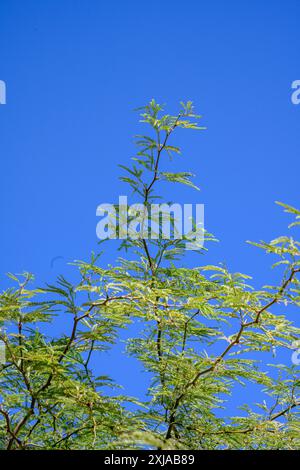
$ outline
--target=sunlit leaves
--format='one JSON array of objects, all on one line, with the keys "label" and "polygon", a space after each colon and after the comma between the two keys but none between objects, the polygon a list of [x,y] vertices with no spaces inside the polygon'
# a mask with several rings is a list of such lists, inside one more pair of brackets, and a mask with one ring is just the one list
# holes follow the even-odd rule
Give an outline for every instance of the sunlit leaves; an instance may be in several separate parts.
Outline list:
[{"label": "sunlit leaves", "polygon": [[[0,338],[6,349],[5,363],[0,365],[0,447],[8,449],[139,449],[145,448],[174,449],[300,449],[300,428],[299,371],[297,367],[277,364],[277,355],[284,350],[292,352],[300,337],[300,330],[294,323],[300,304],[300,243],[293,236],[280,236],[269,242],[252,243],[272,256],[273,265],[280,273],[277,284],[258,289],[248,274],[229,271],[225,265],[201,264],[198,257],[193,268],[184,266],[185,238],[175,240],[125,239],[119,246],[126,253],[112,265],[105,266],[99,254],[92,253],[90,261],[75,261],[77,281],[70,282],[62,276],[41,288],[35,288],[32,275],[26,273],[22,276],[8,275],[14,285],[0,294]],[[147,206],[161,196],[156,191],[161,181],[183,184],[195,189],[191,172],[177,172],[160,170],[162,158],[179,155],[181,150],[170,140],[177,129],[205,129],[197,124],[201,117],[195,114],[192,102],[180,103],[178,114],[163,114],[163,106],[153,100],[141,110],[141,121],[149,127],[151,135],[136,135],[137,152],[131,166],[120,165],[125,174],[120,177],[139,200]],[[144,392],[140,400],[116,393],[115,372],[107,352],[116,342],[120,346],[128,336],[126,353],[135,358],[146,373],[135,376]],[[249,387],[253,390],[253,398],[232,416],[231,407],[235,400],[236,387]],[[300,211],[285,204],[279,204],[296,219],[291,227],[299,225]],[[210,233],[204,232],[205,240],[216,240]],[[125,359],[116,367],[127,367]],[[201,248],[195,252],[203,254],[205,250]],[[44,322],[52,322],[45,329]]]}]

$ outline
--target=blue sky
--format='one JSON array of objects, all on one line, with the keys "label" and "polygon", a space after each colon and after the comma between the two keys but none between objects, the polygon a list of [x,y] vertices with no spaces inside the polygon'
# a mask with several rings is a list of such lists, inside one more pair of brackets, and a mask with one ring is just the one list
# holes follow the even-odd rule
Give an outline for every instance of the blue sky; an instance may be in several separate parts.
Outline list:
[{"label": "blue sky", "polygon": [[[270,269],[270,261],[263,253],[245,244],[246,240],[271,239],[286,232],[289,219],[273,202],[279,200],[299,207],[299,151],[300,107],[291,103],[291,82],[300,78],[299,63],[300,34],[299,29],[300,4],[297,0],[235,1],[125,1],[26,0],[2,0],[0,6],[0,78],[7,84],[7,105],[0,105],[1,209],[0,280],[6,287],[5,272],[35,272],[39,285],[61,273],[73,277],[73,271],[66,263],[75,259],[87,259],[91,251],[96,249],[96,206],[103,202],[116,202],[119,194],[124,194],[125,187],[119,180],[118,163],[126,164],[134,153],[133,136],[143,130],[133,109],[146,103],[153,97],[159,102],[166,103],[172,113],[180,100],[193,100],[208,129],[204,133],[183,132],[173,142],[183,146],[183,156],[174,163],[177,169],[194,171],[200,194],[188,188],[162,190],[177,202],[205,203],[206,228],[219,238],[220,243],[212,246],[202,263],[225,262],[229,268],[253,275],[257,286],[279,279]],[[109,357],[115,368],[115,378],[130,386],[137,377],[134,361],[121,370],[117,367],[120,346]],[[115,244],[107,243],[102,263],[113,262],[115,258]],[[191,266],[196,262],[189,253],[184,263]]]}]

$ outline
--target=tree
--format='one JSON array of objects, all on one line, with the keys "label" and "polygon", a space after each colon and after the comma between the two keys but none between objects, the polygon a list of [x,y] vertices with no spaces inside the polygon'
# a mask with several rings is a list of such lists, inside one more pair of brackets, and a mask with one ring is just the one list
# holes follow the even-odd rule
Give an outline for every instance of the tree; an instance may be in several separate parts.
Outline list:
[{"label": "tree", "polygon": [[[40,288],[31,287],[33,278],[28,272],[21,276],[9,275],[17,286],[2,292],[0,299],[1,340],[6,348],[6,361],[1,367],[0,437],[1,447],[7,449],[122,449],[126,448],[193,449],[294,449],[300,448],[299,396],[299,378],[296,366],[277,365],[274,370],[263,361],[259,363],[256,358],[279,348],[292,348],[300,332],[288,316],[300,306],[299,257],[299,242],[288,236],[278,238],[269,243],[254,244],[279,259],[275,264],[282,272],[282,283],[257,290],[251,288],[249,276],[239,273],[231,273],[223,266],[184,267],[177,262],[184,254],[188,237],[184,235],[181,239],[164,239],[160,230],[156,239],[149,239],[146,232],[140,229],[140,236],[124,239],[120,248],[131,254],[119,260],[114,268],[101,266],[100,255],[93,254],[89,262],[76,262],[80,278],[75,286],[60,276],[55,284]],[[180,153],[179,148],[170,144],[176,129],[200,129],[191,102],[183,103],[177,116],[162,115],[163,108],[153,100],[142,111],[142,119],[153,131],[151,136],[138,136],[137,144],[139,149],[131,167],[123,167],[127,174],[123,178],[147,209],[157,200],[155,190],[161,180],[193,186],[190,173],[166,173],[161,170],[161,161],[165,156]],[[145,330],[128,342],[127,353],[135,356],[151,374],[152,382],[144,402],[117,393],[111,377],[95,375],[102,366],[90,367],[91,358],[117,341],[121,330],[134,322],[140,322]],[[235,383],[256,384],[266,398],[256,405],[245,404],[239,416],[232,416],[226,410],[226,397],[234,392]],[[70,333],[59,336],[49,336],[50,328],[43,328],[43,322],[54,323],[57,314],[71,319]],[[285,211],[295,216],[294,225],[300,224],[300,211],[281,203]],[[210,241],[214,237],[205,232],[205,238]],[[205,248],[195,246],[195,251],[203,252]]]}]

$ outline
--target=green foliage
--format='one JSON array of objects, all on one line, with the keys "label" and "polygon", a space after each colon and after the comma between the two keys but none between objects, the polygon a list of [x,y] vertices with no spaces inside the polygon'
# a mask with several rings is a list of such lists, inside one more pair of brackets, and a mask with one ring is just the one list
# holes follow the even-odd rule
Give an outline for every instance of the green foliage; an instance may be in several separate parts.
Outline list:
[{"label": "green foliage", "polygon": [[[6,361],[0,368],[0,446],[5,449],[129,449],[148,447],[162,449],[300,449],[299,380],[296,366],[267,366],[265,357],[283,348],[291,349],[300,332],[288,316],[300,306],[300,244],[291,237],[282,236],[268,243],[262,242],[254,244],[277,259],[274,265],[280,269],[282,280],[278,286],[268,286],[256,291],[250,284],[250,277],[241,273],[230,273],[225,267],[205,265],[187,268],[175,262],[184,254],[185,240],[166,240],[126,239],[120,246],[133,256],[120,258],[114,267],[102,267],[99,256],[92,254],[90,262],[76,261],[80,277],[75,286],[61,276],[54,285],[34,289],[32,275],[10,276],[16,286],[3,292],[0,297],[1,341],[5,344]],[[176,129],[201,129],[191,102],[183,103],[177,116],[162,114],[163,108],[152,100],[141,112],[142,121],[152,128],[152,135],[137,135],[138,150],[131,167],[121,166],[127,176],[120,177],[146,205],[156,200],[155,186],[162,180],[194,186],[189,172],[176,173],[160,171],[162,157],[180,155],[180,149],[169,143]],[[151,375],[152,381],[144,402],[119,394],[111,376],[95,376],[95,370],[100,371],[106,357],[100,354],[119,340],[120,330],[138,322],[144,330],[127,342],[127,354],[136,358]],[[238,416],[232,416],[227,409],[227,401],[240,385],[256,387],[258,399],[243,405]],[[49,336],[49,327],[43,328],[43,322],[53,323],[61,316],[69,327],[69,333]],[[299,223],[300,211],[281,203],[287,212],[296,217],[293,226]],[[206,240],[214,238],[206,232]]]}]

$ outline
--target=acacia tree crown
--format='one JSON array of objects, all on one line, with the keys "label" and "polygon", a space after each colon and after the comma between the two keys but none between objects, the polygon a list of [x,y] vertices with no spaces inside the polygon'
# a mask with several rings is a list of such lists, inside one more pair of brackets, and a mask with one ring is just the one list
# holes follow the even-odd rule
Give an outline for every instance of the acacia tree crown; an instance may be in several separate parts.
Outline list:
[{"label": "acacia tree crown", "polygon": [[[300,281],[299,242],[288,236],[280,237],[270,242],[254,244],[279,260],[273,265],[280,269],[282,280],[279,285],[257,290],[250,286],[251,277],[240,273],[231,273],[222,265],[184,266],[184,256],[187,238],[165,240],[158,232],[158,238],[124,238],[120,246],[127,256],[117,260],[115,266],[103,266],[100,255],[92,254],[90,262],[76,261],[79,279],[75,285],[60,275],[55,285],[49,284],[42,288],[34,287],[32,274],[9,275],[16,286],[1,293],[0,300],[1,341],[5,348],[5,360],[0,367],[0,446],[5,449],[131,449],[139,448],[186,449],[296,449],[300,447],[299,398],[299,381],[296,365],[277,365],[275,358],[270,367],[270,354],[284,348],[291,349],[299,337],[300,331],[289,318],[300,306]],[[179,155],[180,149],[172,144],[177,129],[202,129],[191,102],[181,103],[178,115],[163,114],[163,108],[153,100],[141,110],[141,119],[151,130],[151,135],[139,135],[137,139],[138,150],[130,167],[121,165],[127,176],[120,177],[146,207],[157,201],[160,180],[194,187],[190,172],[173,173],[160,170],[162,158]],[[152,378],[150,386],[145,383],[145,399],[139,399],[109,391],[114,385],[114,369],[109,377],[101,375],[101,363],[108,358],[101,353],[120,339],[122,330],[138,323],[136,335],[127,342],[127,354],[135,357]],[[230,403],[235,399],[236,383],[246,387],[255,384],[258,399],[245,403],[237,415],[230,414]],[[43,324],[55,322],[56,315],[62,316],[71,329],[63,335],[49,337],[49,330]],[[293,226],[300,225],[300,210],[281,203],[285,211],[296,217]],[[215,240],[212,235],[205,232],[205,240]],[[203,253],[206,248],[196,246],[194,251]]]}]

